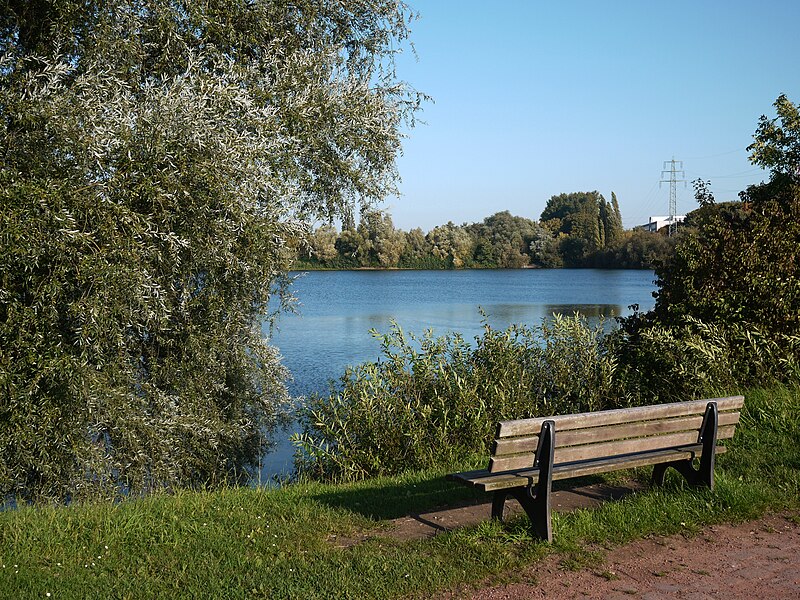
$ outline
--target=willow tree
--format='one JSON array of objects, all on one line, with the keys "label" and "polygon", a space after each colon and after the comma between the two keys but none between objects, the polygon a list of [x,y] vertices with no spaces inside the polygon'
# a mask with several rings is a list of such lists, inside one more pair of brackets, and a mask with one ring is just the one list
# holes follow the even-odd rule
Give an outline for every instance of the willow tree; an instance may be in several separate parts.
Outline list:
[{"label": "willow tree", "polygon": [[292,248],[309,218],[328,218],[381,198],[394,189],[402,125],[412,119],[420,98],[395,75],[392,56],[407,38],[409,11],[400,0],[297,0],[0,0],[0,449],[0,494],[34,500],[145,493],[156,488],[227,482],[245,475],[259,457],[262,432],[274,425],[286,396],[284,368],[261,332],[270,297],[280,293]]}]

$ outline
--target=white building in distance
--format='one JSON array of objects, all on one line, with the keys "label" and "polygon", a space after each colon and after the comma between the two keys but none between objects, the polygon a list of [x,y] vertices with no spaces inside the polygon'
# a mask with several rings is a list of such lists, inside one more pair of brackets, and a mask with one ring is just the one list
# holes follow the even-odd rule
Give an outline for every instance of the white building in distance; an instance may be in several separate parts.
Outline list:
[{"label": "white building in distance", "polygon": [[[656,232],[663,227],[669,226],[672,222],[669,216],[651,216],[648,223],[636,227],[636,229],[641,229],[647,231]],[[674,218],[676,224],[684,221],[686,217],[685,215],[676,215]]]}]

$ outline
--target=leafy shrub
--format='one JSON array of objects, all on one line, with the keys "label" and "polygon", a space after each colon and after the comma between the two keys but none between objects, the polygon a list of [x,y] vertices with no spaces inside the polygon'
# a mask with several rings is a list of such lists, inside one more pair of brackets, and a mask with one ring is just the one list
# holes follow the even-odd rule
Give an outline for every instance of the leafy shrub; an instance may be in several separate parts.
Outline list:
[{"label": "leafy shrub", "polygon": [[312,397],[299,414],[303,432],[293,439],[298,448],[298,472],[314,477],[338,479],[355,479],[422,467],[451,464],[487,450],[497,420],[601,409],[616,404],[613,381],[616,363],[600,344],[604,324],[589,326],[583,316],[557,317],[535,329],[514,325],[501,332],[487,325],[473,347],[457,334],[434,337],[429,330],[420,338],[406,335],[395,323],[386,335],[375,334],[382,342],[382,358],[376,362],[363,364],[348,369],[331,395]]},{"label": "leafy shrub", "polygon": [[386,335],[375,334],[382,342],[382,359],[349,368],[329,396],[313,396],[299,413],[303,432],[293,439],[298,449],[297,464],[299,473],[315,478],[346,480],[433,466],[448,466],[487,452],[496,421],[688,400],[738,392],[744,386],[800,379],[800,338],[788,338],[779,344],[761,330],[713,325],[688,318],[682,327],[666,327],[651,323],[642,326],[642,315],[623,320],[623,327],[604,333],[603,322],[591,327],[583,316],[557,316],[536,328],[514,325],[503,331],[487,326],[471,345],[457,334],[435,337],[428,331],[420,338],[405,334],[396,323]]},{"label": "leafy shrub", "polygon": [[591,266],[601,268],[642,269],[652,269],[667,259],[673,250],[674,245],[673,238],[664,235],[636,229],[622,233],[603,249],[598,251],[589,258],[588,262]]},{"label": "leafy shrub", "polygon": [[800,376],[800,336],[782,336],[778,340],[774,334],[752,326],[711,324],[686,316],[683,325],[668,327],[653,321],[652,314],[622,318],[623,327],[605,339],[608,350],[618,361],[617,384],[631,404],[643,404],[682,401],[737,391],[743,387],[797,381]]},{"label": "leafy shrub", "polygon": [[753,164],[770,169],[770,181],[749,187],[740,194],[742,202],[716,204],[702,182],[696,195],[702,206],[688,215],[685,228],[670,259],[657,269],[659,290],[656,295],[654,319],[664,326],[681,326],[686,316],[726,327],[732,326],[762,333],[774,344],[789,343],[782,351],[791,352],[791,337],[800,335],[800,242],[800,107],[782,96],[774,103],[778,116],[773,119],[762,117],[750,149]]}]

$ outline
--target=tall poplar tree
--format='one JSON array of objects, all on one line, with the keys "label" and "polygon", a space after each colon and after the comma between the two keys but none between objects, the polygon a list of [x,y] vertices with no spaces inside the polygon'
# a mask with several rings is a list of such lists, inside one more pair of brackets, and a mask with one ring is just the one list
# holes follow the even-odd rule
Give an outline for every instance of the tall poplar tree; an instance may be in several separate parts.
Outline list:
[{"label": "tall poplar tree", "polygon": [[623,232],[622,219],[616,194],[612,190],[612,199],[611,203],[605,202],[605,217],[603,224],[605,234],[604,247],[609,247],[613,246],[614,242],[620,238]]},{"label": "tall poplar tree", "polygon": [[623,222],[619,205],[616,194],[612,190],[612,207],[614,212],[616,223],[618,227],[620,232],[624,230]]},{"label": "tall poplar tree", "polygon": [[578,192],[554,196],[549,199],[541,216],[541,224],[555,233],[565,234],[560,243],[560,252],[565,266],[574,267],[582,266],[593,253],[603,248],[606,240],[605,223],[609,212],[602,194],[596,191],[590,192]]}]

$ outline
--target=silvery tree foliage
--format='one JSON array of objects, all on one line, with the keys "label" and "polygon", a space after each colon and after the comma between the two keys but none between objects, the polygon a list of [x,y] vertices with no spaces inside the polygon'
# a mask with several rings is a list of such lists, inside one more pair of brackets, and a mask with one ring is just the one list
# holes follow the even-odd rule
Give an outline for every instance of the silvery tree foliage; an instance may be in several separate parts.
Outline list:
[{"label": "silvery tree foliage", "polygon": [[309,219],[339,215],[357,202],[367,206],[393,190],[402,129],[419,106],[419,96],[395,75],[392,57],[406,42],[410,12],[397,0],[0,0],[0,451],[0,494],[34,501],[144,493],[157,489],[226,483],[240,479],[256,464],[265,432],[274,426],[286,400],[285,373],[277,352],[261,334],[270,296],[280,296],[290,259]]}]

